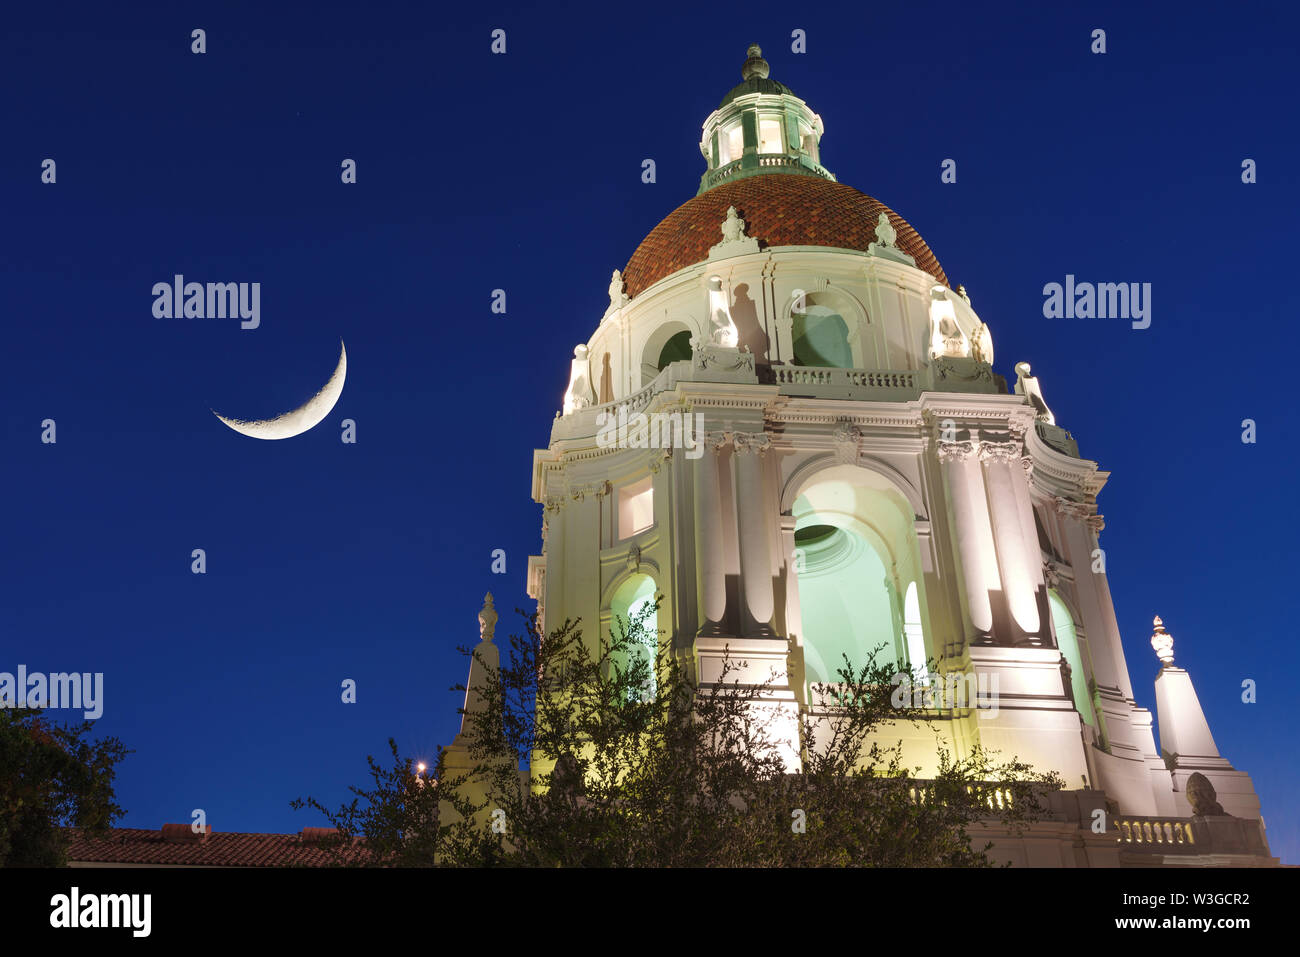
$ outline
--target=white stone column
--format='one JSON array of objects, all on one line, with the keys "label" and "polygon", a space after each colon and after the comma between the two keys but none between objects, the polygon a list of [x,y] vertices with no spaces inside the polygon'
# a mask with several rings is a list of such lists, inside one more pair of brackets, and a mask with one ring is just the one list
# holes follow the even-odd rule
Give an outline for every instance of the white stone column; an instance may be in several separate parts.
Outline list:
[{"label": "white stone column", "polygon": [[904,594],[898,574],[896,565],[892,564],[887,576],[882,582],[888,596],[891,616],[891,638],[894,649],[896,670],[905,671],[908,660],[908,651],[904,623]]},{"label": "white stone column", "polygon": [[1041,619],[1038,606],[1035,578],[1041,583],[1041,560],[1036,529],[1023,529],[1016,491],[1016,481],[1023,481],[1023,471],[1020,465],[1021,443],[1017,441],[980,443],[980,457],[984,465],[990,513],[1000,572],[1013,630],[1012,640],[1017,643],[1027,639],[1041,644]]},{"label": "white stone column", "polygon": [[974,640],[991,637],[993,622],[990,592],[1001,588],[989,529],[983,475],[974,459],[972,442],[941,442],[937,448],[953,512],[955,538],[969,621],[975,632]]},{"label": "white stone column", "polygon": [[742,627],[746,637],[771,637],[773,633],[774,600],[772,570],[769,547],[770,537],[763,484],[762,457],[771,444],[770,436],[764,433],[734,435],[737,500],[737,525],[743,605]]},{"label": "white stone column", "polygon": [[785,576],[784,635],[798,647],[792,649],[787,662],[790,685],[800,703],[804,703],[805,677],[803,662],[803,649],[804,641],[799,583],[803,553],[797,553],[795,538],[795,518],[787,513],[781,517],[781,543]]},{"label": "white stone column", "polygon": [[567,578],[566,573],[565,534],[566,516],[564,512],[566,501],[563,495],[547,495],[544,499],[544,536],[543,553],[546,563],[547,574],[545,580],[544,604],[548,611],[550,621],[563,622],[568,611],[563,591]]},{"label": "white stone column", "polygon": [[1105,523],[1090,504],[1057,497],[1056,503],[1064,531],[1068,559],[1073,570],[1079,609],[1088,638],[1095,680],[1100,691],[1112,690],[1126,700],[1133,700],[1133,693],[1103,566],[1094,571],[1094,552],[1097,547],[1097,534]]},{"label": "white stone column", "polygon": [[694,463],[694,504],[696,531],[696,560],[698,591],[698,633],[715,635],[721,632],[726,614],[726,595],[724,562],[719,450],[723,437],[719,432],[699,437],[705,444],[704,452]]},{"label": "white stone column", "polygon": [[[1020,471],[1013,469],[1013,486],[1025,548],[1027,567],[1039,620],[1038,643],[1045,647],[1052,646],[1051,609],[1047,595],[1047,582],[1043,566],[1043,552],[1039,537],[1039,528],[1031,490],[1034,462],[1029,455],[1023,453],[1018,463],[1023,467]],[[1016,440],[1023,442],[1023,437]]]}]

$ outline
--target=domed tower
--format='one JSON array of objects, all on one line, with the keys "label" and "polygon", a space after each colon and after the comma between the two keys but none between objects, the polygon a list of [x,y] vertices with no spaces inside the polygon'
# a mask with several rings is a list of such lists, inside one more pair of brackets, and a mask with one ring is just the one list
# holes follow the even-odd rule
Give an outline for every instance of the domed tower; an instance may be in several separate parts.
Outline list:
[{"label": "domed tower", "polygon": [[[1188,813],[1171,771],[1155,751],[1151,713],[1135,703],[1098,544],[1097,494],[1108,479],[1055,421],[1027,364],[1020,363],[1014,390],[995,372],[992,334],[915,228],[885,204],[837,180],[823,164],[821,117],[770,73],[758,46],[750,46],[740,82],[705,121],[700,146],[707,165],[697,194],[665,217],[611,276],[608,306],[588,341],[578,345],[548,448],[534,452],[532,495],[544,508],[543,555],[530,558],[529,587],[547,630],[578,617],[589,636],[662,592],[656,628],[702,682],[715,681],[725,648],[760,680],[775,672],[784,708],[817,710],[813,685],[834,681],[842,654],[859,663],[882,644],[899,669],[938,685],[958,676],[990,700],[934,710],[930,728],[892,727],[890,740],[905,739],[908,763],[935,770],[934,730],[957,755],[978,743],[1061,774],[1067,785],[1133,816]],[[1228,812],[1257,819],[1258,803],[1244,774],[1226,771],[1214,783]]]}]

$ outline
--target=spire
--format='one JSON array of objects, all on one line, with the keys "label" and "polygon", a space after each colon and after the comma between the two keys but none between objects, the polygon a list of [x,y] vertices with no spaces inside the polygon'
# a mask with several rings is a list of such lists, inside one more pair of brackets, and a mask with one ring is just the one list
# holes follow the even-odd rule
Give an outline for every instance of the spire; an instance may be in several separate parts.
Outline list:
[{"label": "spire", "polygon": [[1161,617],[1155,616],[1154,621],[1155,630],[1151,640],[1152,646],[1163,665],[1155,680],[1155,691],[1162,753],[1175,756],[1178,772],[1231,770],[1231,765],[1219,754],[1189,673],[1173,664],[1173,637],[1165,630]]},{"label": "spire", "polygon": [[492,674],[499,666],[499,651],[493,643],[495,625],[498,619],[491,593],[485,595],[484,604],[478,615],[480,640],[472,652],[466,686],[466,691],[460,731],[452,743],[457,746],[467,746],[475,731],[474,717],[486,711],[488,706],[485,695]]}]

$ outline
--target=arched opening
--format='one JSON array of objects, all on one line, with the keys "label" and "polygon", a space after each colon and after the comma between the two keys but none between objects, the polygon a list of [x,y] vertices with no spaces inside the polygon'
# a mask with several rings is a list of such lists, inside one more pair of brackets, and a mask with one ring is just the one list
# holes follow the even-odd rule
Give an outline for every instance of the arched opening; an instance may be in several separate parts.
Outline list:
[{"label": "arched opening", "polygon": [[657,691],[655,669],[658,640],[657,612],[652,607],[656,592],[655,581],[649,575],[637,574],[629,577],[615,592],[610,603],[610,638],[612,643],[627,628],[628,647],[611,655],[618,668],[631,668],[635,656],[646,664],[647,677],[640,690],[631,692],[630,696],[636,700],[653,701]]},{"label": "arched opening", "polygon": [[794,364],[801,366],[848,368],[853,367],[852,350],[848,340],[849,328],[843,317],[830,307],[809,301],[802,311],[792,312],[792,347]]},{"label": "arched opening", "polygon": [[671,320],[664,323],[652,331],[641,347],[640,356],[640,383],[638,388],[644,388],[671,362],[681,358],[691,358],[690,340],[694,332],[682,321]]},{"label": "arched opening", "polygon": [[1053,625],[1059,650],[1069,664],[1072,696],[1076,707],[1085,722],[1096,729],[1097,725],[1093,705],[1073,617],[1065,602],[1054,589],[1049,589],[1048,593]]},{"label": "arched opening", "polygon": [[904,602],[903,627],[905,642],[911,674],[928,684],[928,675],[927,658],[917,585],[913,580],[908,586]]},{"label": "arched opening", "polygon": [[[842,668],[861,669],[871,652],[883,644],[886,648],[882,655],[892,653],[895,639],[890,588],[880,556],[860,534],[831,525],[817,524],[795,528],[795,545],[802,552],[799,585],[804,633],[804,662],[807,682],[840,684]],[[800,498],[797,507],[807,504]]]},{"label": "arched opening", "polygon": [[[851,669],[860,670],[874,651],[876,664],[890,665],[894,671],[914,671],[924,675],[926,658],[923,584],[919,572],[919,553],[910,504],[885,476],[857,466],[844,465],[822,470],[802,489],[791,507],[795,522],[795,571],[798,583],[804,674],[807,685],[840,683],[846,656]],[[901,582],[910,582],[904,593],[900,591]],[[818,696],[811,693],[806,700],[815,701]]]},{"label": "arched opening", "polygon": [[691,359],[692,351],[690,343],[691,335],[689,331],[684,330],[675,334],[666,342],[659,355],[657,367],[661,372],[666,366],[675,361]]}]

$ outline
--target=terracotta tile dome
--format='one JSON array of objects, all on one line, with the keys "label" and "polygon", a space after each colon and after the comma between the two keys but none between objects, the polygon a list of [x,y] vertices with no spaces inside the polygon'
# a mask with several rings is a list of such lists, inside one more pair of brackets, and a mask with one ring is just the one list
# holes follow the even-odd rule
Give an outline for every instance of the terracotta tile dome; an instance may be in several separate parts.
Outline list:
[{"label": "terracotta tile dome", "polygon": [[916,260],[916,266],[948,286],[948,279],[932,251],[914,228],[889,207],[849,186],[818,177],[784,173],[772,173],[741,179],[715,187],[689,200],[661,221],[638,246],[623,272],[626,295],[634,297],[660,279],[680,269],[707,259],[710,248],[722,240],[721,227],[728,207],[734,205],[746,224],[745,235],[758,239],[763,247],[796,245],[823,246],[865,251],[875,239],[875,229],[880,212],[886,212],[897,233],[896,246]]}]

